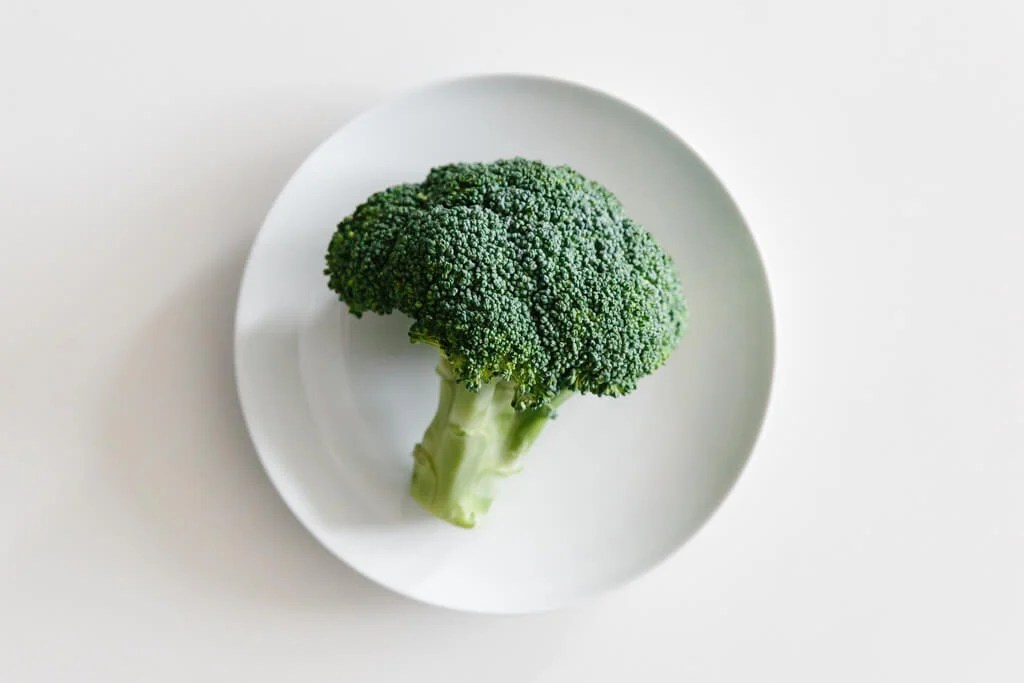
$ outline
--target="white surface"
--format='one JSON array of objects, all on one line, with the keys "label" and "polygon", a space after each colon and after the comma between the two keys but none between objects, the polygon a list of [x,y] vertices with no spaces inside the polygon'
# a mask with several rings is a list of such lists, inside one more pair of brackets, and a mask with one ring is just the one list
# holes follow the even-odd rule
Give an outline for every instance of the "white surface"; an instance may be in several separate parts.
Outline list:
[{"label": "white surface", "polygon": [[[424,680],[552,683],[569,680],[989,681],[1016,683],[1024,677],[1024,318],[1020,184],[1024,146],[1020,2],[630,3],[341,3],[153,3],[99,2],[5,3],[0,24],[0,378],[0,679],[16,681],[383,681]],[[282,183],[318,141],[378,97],[427,79],[461,72],[496,69],[541,71],[590,83],[638,103],[679,131],[713,166],[744,210],[768,265],[778,322],[778,365],[768,422],[750,464],[719,514],[675,557],[643,580],[588,607],[534,617],[473,617],[416,605],[362,580],[327,553],[295,522],[263,475],[240,422],[230,370],[231,318],[242,256]]]},{"label": "white surface", "polygon": [[[236,327],[236,370],[242,408],[254,442],[273,482],[299,520],[330,550],[362,574],[405,595],[436,605],[484,613],[525,613],[564,607],[633,579],[676,551],[710,516],[739,476],[761,424],[771,381],[773,346],[771,306],[760,258],[735,205],[705,165],[677,137],[643,113],[607,95],[566,82],[524,76],[486,76],[448,81],[416,90],[367,112],[321,145],[288,182],[259,233],[243,276]],[[684,285],[691,322],[686,338],[666,365],[629,396],[614,400],[582,396],[568,402],[522,462],[525,473],[502,482],[493,509],[471,532],[428,515],[408,494],[413,450],[437,407],[436,350],[408,344],[409,319],[348,316],[323,276],[324,252],[338,222],[374,192],[403,182],[420,182],[432,167],[459,161],[492,161],[517,156],[569,165],[615,191],[629,215],[648,228],[674,259]]]}]

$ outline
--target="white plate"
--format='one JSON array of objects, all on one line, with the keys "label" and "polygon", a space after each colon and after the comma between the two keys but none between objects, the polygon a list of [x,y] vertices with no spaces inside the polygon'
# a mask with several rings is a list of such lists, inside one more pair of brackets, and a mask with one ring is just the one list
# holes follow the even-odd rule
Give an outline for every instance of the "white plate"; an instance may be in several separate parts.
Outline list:
[{"label": "white plate", "polygon": [[[538,77],[480,76],[429,86],[372,109],[338,131],[309,156],[276,200],[251,251],[238,302],[235,351],[238,388],[251,436],[270,477],[296,516],[327,548],[365,576],[411,598],[451,608],[489,613],[519,613],[555,608],[624,583],[660,562],[690,538],[722,501],[745,464],[764,415],[772,376],[773,324],[766,278],[754,243],[732,200],[704,163],[678,137],[644,113],[608,95],[573,84]],[[408,320],[397,316],[352,318],[325,285],[324,252],[337,222],[372,192],[396,183],[421,180],[432,166],[456,161],[488,161],[516,155],[571,166],[617,193],[629,214],[650,229],[676,261],[690,306],[690,329],[670,362],[624,399],[580,397],[569,400],[526,457],[524,471],[506,480],[488,516],[473,530],[459,529],[428,516],[408,496],[412,449],[433,414],[437,393],[434,350],[407,342]]]}]

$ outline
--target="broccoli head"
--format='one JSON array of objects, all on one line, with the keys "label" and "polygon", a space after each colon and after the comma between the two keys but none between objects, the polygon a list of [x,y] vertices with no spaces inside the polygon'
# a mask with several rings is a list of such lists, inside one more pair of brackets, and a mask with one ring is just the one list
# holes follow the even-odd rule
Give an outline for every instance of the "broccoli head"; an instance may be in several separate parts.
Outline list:
[{"label": "broccoli head", "polygon": [[437,413],[414,452],[413,497],[432,513],[454,524],[470,527],[489,509],[497,479],[518,470],[519,460],[557,408],[573,392],[618,396],[634,391],[638,379],[658,369],[676,347],[686,325],[686,305],[672,261],[649,232],[625,215],[621,203],[607,189],[566,166],[552,167],[536,161],[513,159],[491,163],[455,164],[434,168],[422,183],[398,185],[376,193],[339,224],[328,247],[326,273],[329,286],[357,317],[368,311],[386,315],[397,310],[413,318],[409,339],[438,348],[441,394]]}]

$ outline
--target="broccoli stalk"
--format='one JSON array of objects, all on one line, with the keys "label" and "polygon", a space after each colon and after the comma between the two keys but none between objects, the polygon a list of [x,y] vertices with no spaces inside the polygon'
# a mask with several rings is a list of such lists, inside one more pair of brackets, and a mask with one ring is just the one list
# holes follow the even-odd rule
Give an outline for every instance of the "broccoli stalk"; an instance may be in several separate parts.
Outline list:
[{"label": "broccoli stalk", "polygon": [[498,479],[518,472],[521,468],[519,461],[550,419],[554,418],[556,408],[572,393],[566,390],[542,407],[517,410],[512,406],[517,386],[502,380],[480,385],[479,391],[471,391],[460,382],[443,354],[436,370],[440,380],[440,393],[437,411],[421,442],[415,446],[411,489],[412,497],[434,515],[458,526],[470,528],[488,511],[496,491]]}]

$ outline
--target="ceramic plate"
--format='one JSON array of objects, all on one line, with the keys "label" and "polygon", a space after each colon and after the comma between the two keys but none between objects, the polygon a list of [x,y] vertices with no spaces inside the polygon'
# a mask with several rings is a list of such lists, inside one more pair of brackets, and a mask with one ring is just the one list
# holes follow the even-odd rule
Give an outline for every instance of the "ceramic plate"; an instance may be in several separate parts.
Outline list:
[{"label": "ceramic plate", "polygon": [[[236,368],[239,393],[251,436],[269,476],[295,515],[328,549],[366,577],[417,600],[456,609],[492,613],[520,613],[560,607],[634,579],[681,547],[712,514],[737,478],[750,453],[764,415],[772,377],[773,321],[764,271],[752,237],[727,192],[700,158],[671,131],[630,105],[593,89],[540,77],[480,76],[432,85],[380,105],[347,124],[313,152],[283,189],[254,243],[241,286],[236,325]],[[652,231],[676,262],[688,299],[691,325],[680,347],[663,369],[643,380],[635,394],[621,398],[577,397],[567,402],[524,460],[524,471],[505,480],[488,516],[472,531],[454,527],[425,514],[408,495],[412,448],[432,417],[438,393],[434,350],[407,342],[409,320],[397,315],[352,317],[325,286],[324,252],[337,223],[371,193],[396,183],[421,181],[432,166],[458,161],[490,161],[515,155],[571,166],[617,193],[629,214]]]}]

